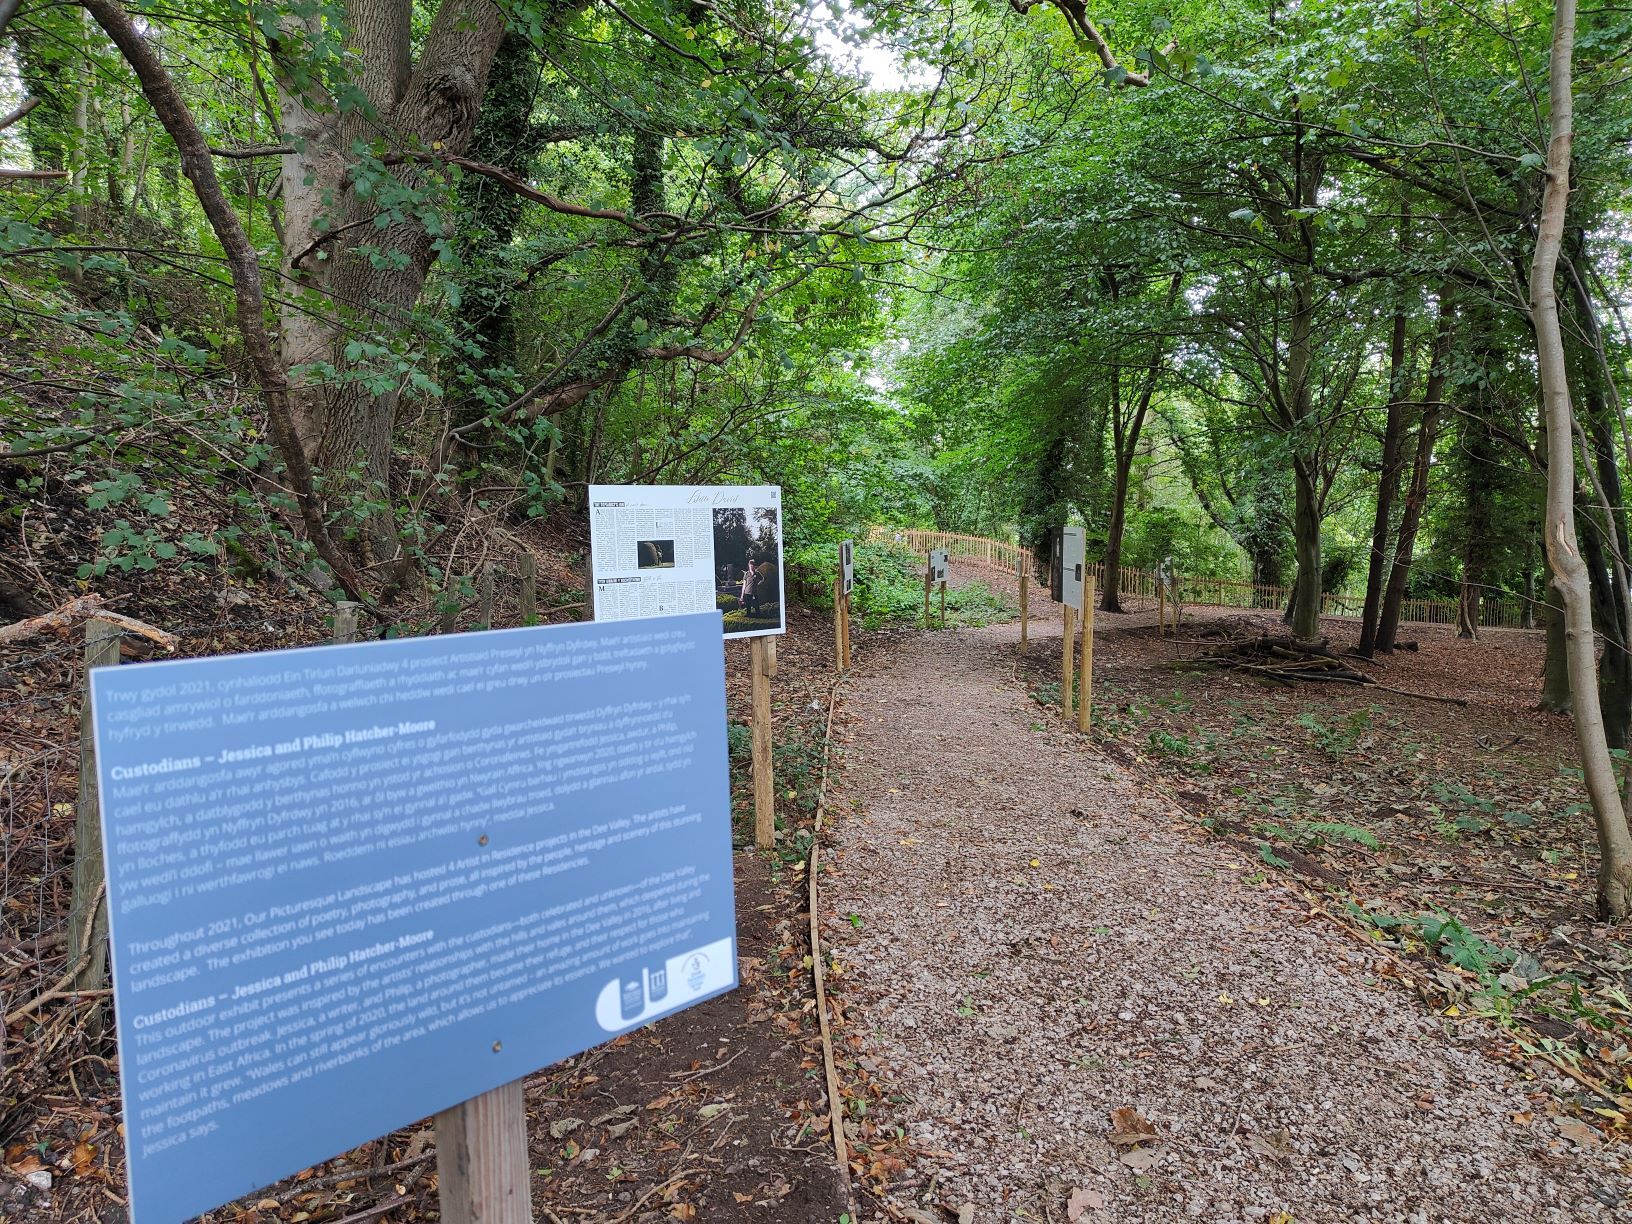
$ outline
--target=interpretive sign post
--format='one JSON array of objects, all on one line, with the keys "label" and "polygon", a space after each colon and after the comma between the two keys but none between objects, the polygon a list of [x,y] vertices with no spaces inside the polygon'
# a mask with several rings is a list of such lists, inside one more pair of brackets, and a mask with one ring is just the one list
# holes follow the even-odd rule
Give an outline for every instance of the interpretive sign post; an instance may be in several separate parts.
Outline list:
[{"label": "interpretive sign post", "polygon": [[1075,676],[1074,655],[1077,610],[1069,604],[1065,604],[1063,608],[1062,662],[1061,669],[1061,697],[1062,715],[1067,724],[1071,721],[1073,709],[1073,685]]},{"label": "interpretive sign post", "polygon": [[834,603],[836,656],[835,661],[836,670],[842,673],[850,668],[850,596],[854,583],[854,564],[853,541],[846,540],[840,543],[838,572],[836,577]]},{"label": "interpretive sign post", "polygon": [[529,1220],[525,1137],[515,1125],[524,1075],[737,984],[720,615],[714,612],[663,619],[516,629],[97,669],[90,674],[134,1224],[181,1221],[416,1119],[438,1113],[445,1219]]},{"label": "interpretive sign post", "polygon": [[774,843],[774,793],[770,683],[775,674],[774,636],[785,632],[781,491],[777,486],[589,486],[591,548],[589,586],[590,612],[595,620],[640,619],[711,608],[721,610],[725,637],[754,639],[751,663],[754,813],[756,846],[769,849]]},{"label": "interpretive sign post", "polygon": [[1018,577],[1020,630],[1019,649],[1022,656],[1026,653],[1029,635],[1028,568],[1026,556],[1022,553],[1017,564]]},{"label": "interpretive sign post", "polygon": [[926,628],[930,628],[930,597],[933,588],[938,584],[940,595],[940,623],[944,629],[946,622],[946,592],[949,563],[949,555],[946,549],[934,549],[929,552],[926,574],[924,619]]},{"label": "interpretive sign post", "polygon": [[1091,712],[1093,685],[1092,669],[1096,581],[1091,573],[1085,576],[1084,606],[1082,615],[1081,678],[1077,704],[1078,730],[1085,733],[1091,729]]}]

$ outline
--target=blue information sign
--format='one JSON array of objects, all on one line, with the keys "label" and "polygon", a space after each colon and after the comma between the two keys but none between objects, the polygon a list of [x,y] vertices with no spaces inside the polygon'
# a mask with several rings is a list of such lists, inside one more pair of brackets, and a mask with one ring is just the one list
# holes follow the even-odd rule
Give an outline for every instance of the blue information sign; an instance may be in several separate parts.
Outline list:
[{"label": "blue information sign", "polygon": [[316,1162],[737,985],[720,614],[672,618],[498,631],[97,669],[91,675],[133,1217],[144,1224],[183,1220]]}]

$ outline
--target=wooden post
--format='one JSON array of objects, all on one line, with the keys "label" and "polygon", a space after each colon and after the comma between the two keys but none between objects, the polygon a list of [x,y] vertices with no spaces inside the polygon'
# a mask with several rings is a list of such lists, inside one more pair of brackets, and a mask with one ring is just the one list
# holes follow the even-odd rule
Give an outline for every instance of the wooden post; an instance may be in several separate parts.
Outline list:
[{"label": "wooden post", "polygon": [[1074,655],[1076,610],[1067,603],[1063,608],[1064,626],[1062,653],[1061,694],[1062,714],[1068,724],[1072,718],[1073,706]]},{"label": "wooden post", "polygon": [[1165,588],[1159,577],[1155,582],[1158,607],[1158,622],[1159,636],[1165,636],[1166,627],[1165,604]]},{"label": "wooden post", "polygon": [[522,1080],[514,1081],[437,1114],[434,1121],[441,1217],[444,1224],[533,1224],[530,1195],[531,1167]]},{"label": "wooden post", "polygon": [[1029,636],[1029,611],[1028,594],[1029,578],[1023,559],[1019,566],[1018,582],[1019,586],[1020,631],[1019,648],[1022,655],[1026,653]]},{"label": "wooden post", "polygon": [[775,673],[774,640],[767,635],[751,638],[752,666],[751,681],[752,703],[751,726],[754,793],[755,843],[759,849],[772,849],[775,839],[775,799],[773,769],[770,682]]},{"label": "wooden post", "polygon": [[537,596],[537,565],[536,558],[530,550],[521,554],[518,560],[518,570],[520,578],[519,604],[521,623],[527,626],[538,623]]},{"label": "wooden post", "polygon": [[845,663],[846,670],[850,669],[853,661],[851,627],[851,592],[846,592],[844,596]]},{"label": "wooden post", "polygon": [[1082,619],[1081,674],[1077,705],[1077,723],[1079,731],[1086,733],[1091,730],[1093,636],[1095,615],[1096,578],[1090,574],[1085,577],[1084,606]]},{"label": "wooden post", "polygon": [[448,574],[443,595],[444,609],[439,619],[439,631],[445,634],[455,632],[462,602],[459,590],[460,582],[450,570]]},{"label": "wooden post", "polygon": [[333,620],[333,642],[338,643],[351,643],[356,642],[360,604],[348,601],[342,601],[336,605]]},{"label": "wooden post", "polygon": [[940,615],[941,626],[945,628],[947,623],[946,612],[946,603],[947,583],[943,580],[939,585]]},{"label": "wooden post", "polygon": [[492,628],[495,587],[494,567],[492,561],[484,562],[479,581],[478,612],[478,627],[485,630]]},{"label": "wooden post", "polygon": [[[76,817],[75,852],[70,910],[67,933],[67,955],[70,966],[84,958],[72,982],[75,990],[102,990],[107,982],[108,935],[105,874],[91,702],[89,692],[90,669],[120,664],[121,631],[117,625],[94,616],[85,623],[86,688],[80,714],[80,765]],[[86,1032],[94,1041],[103,1035],[103,1010],[99,1005],[86,1014]]]},{"label": "wooden post", "polygon": [[841,567],[835,578],[833,589],[833,620],[835,639],[835,670],[841,674],[845,669],[845,643],[846,631],[844,623],[844,608],[843,575]]},{"label": "wooden post", "polygon": [[931,626],[930,613],[931,599],[931,594],[933,586],[933,569],[927,557],[924,584],[924,627],[928,630]]},{"label": "wooden post", "polygon": [[848,671],[852,664],[850,616],[850,594],[842,590],[842,579],[841,577],[840,592],[840,600],[842,635],[842,669]]}]

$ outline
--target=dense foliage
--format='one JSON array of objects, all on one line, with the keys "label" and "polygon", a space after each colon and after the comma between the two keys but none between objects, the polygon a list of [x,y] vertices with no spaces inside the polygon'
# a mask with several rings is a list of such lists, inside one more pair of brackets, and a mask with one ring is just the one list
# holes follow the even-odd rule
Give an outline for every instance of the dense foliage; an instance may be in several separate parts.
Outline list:
[{"label": "dense foliage", "polygon": [[[1627,190],[1632,180],[1632,11],[1595,1],[1572,24],[1574,129],[1558,144],[1554,6],[1319,0],[1299,5],[951,0],[815,8],[788,0],[424,0],[208,0],[184,7],[143,0],[0,4],[0,329],[0,502],[9,557],[35,556],[44,508],[94,516],[96,540],[73,574],[83,584],[228,554],[260,578],[362,600],[387,619],[458,597],[504,533],[577,520],[590,482],[773,482],[784,486],[791,557],[815,574],[835,541],[879,522],[1017,537],[1036,547],[1064,519],[1083,522],[1107,567],[1105,608],[1117,609],[1116,567],[1171,560],[1187,573],[1289,585],[1292,630],[1313,637],[1322,591],[1364,597],[1363,652],[1392,647],[1405,596],[1456,596],[1469,635],[1493,591],[1545,610],[1543,367],[1536,293],[1557,289],[1574,418],[1576,497],[1610,747],[1625,747],[1632,722],[1632,610],[1622,489],[1628,456]],[[1556,283],[1533,285],[1553,149],[1574,141]],[[17,612],[67,594],[44,566],[6,562],[0,595]],[[1570,700],[1558,667],[1548,701]]]}]

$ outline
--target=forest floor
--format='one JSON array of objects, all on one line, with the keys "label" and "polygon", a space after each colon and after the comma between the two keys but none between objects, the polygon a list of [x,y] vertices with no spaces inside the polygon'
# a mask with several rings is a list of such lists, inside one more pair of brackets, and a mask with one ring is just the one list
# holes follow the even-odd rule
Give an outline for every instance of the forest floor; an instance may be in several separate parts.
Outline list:
[{"label": "forest floor", "polygon": [[836,829],[822,912],[848,1065],[870,1085],[872,1133],[900,1135],[886,1162],[855,1163],[882,1210],[895,1219],[1382,1221],[1623,1219],[1632,1202],[1632,1151],[1626,1144],[1630,956],[1624,938],[1592,921],[1591,825],[1578,807],[1567,721],[1533,714],[1540,635],[1490,634],[1476,644],[1413,628],[1421,649],[1396,656],[1387,684],[1469,699],[1465,709],[1337,684],[1282,686],[1194,667],[1205,641],[1158,639],[1152,614],[1099,618],[1095,732],[1091,741],[1061,723],[1058,610],[1043,602],[1023,661],[1015,627],[905,634],[863,649],[845,697],[840,794],[850,811]]},{"label": "forest floor", "polygon": [[[1626,1130],[1632,954],[1623,936],[1591,921],[1592,831],[1579,800],[1568,721],[1534,713],[1539,636],[1497,632],[1474,644],[1431,630],[1387,668],[1390,686],[1468,698],[1464,709],[1356,687],[1276,685],[1195,667],[1202,626],[1236,614],[1196,609],[1177,641],[1157,637],[1152,613],[1099,618],[1095,731],[1089,740],[1060,723],[1058,608],[1037,600],[1031,651],[1020,657],[1016,627],[857,634],[855,672],[838,690],[821,919],[854,1204],[833,1157],[806,933],[805,874],[834,680],[830,623],[795,608],[774,684],[780,844],[770,855],[747,849],[747,646],[727,645],[742,988],[540,1073],[528,1082],[535,1211],[546,1222],[953,1220],[1422,1220],[1623,1218],[1632,1197]],[[123,1222],[117,1059],[81,1033],[71,999],[9,1023],[0,1117],[0,1219]],[[42,641],[0,668],[5,799],[22,824],[6,857],[0,984],[13,1008],[58,977],[76,782],[77,645]],[[431,1128],[423,1122],[348,1152],[208,1217],[233,1224],[416,1224],[438,1212]],[[173,592],[126,608],[184,632],[189,653],[322,639],[319,614]],[[568,613],[575,577],[563,570],[544,602]]]},{"label": "forest floor", "polygon": [[[536,1213],[545,1222],[836,1220],[844,1208],[837,1167],[825,1138],[827,1107],[811,998],[804,874],[834,675],[832,629],[826,617],[794,607],[781,645],[773,702],[780,842],[770,855],[751,850],[748,643],[726,643],[741,988],[538,1073],[526,1085]],[[56,996],[32,1013],[21,1006],[49,990],[68,964],[60,933],[68,905],[77,779],[82,670],[76,636],[38,639],[0,656],[0,799],[8,834],[0,883],[0,1012],[8,1012],[0,1088],[0,1221],[122,1224],[127,1219],[117,1058],[111,1042],[89,1038],[82,1019],[100,1000]],[[427,1120],[362,1145],[202,1218],[236,1224],[412,1224],[438,1215],[432,1126]],[[260,649],[325,640],[323,610],[252,587],[241,602],[213,599],[209,582],[161,588],[150,582],[128,594],[119,607],[181,634],[184,655]],[[570,617],[581,580],[569,570],[541,565],[541,604]],[[516,623],[513,591],[501,583],[497,623]],[[546,540],[541,557],[559,557],[564,549]]]}]

